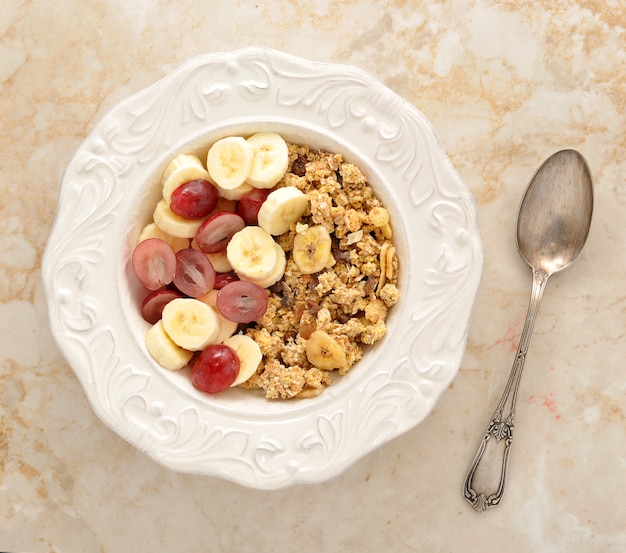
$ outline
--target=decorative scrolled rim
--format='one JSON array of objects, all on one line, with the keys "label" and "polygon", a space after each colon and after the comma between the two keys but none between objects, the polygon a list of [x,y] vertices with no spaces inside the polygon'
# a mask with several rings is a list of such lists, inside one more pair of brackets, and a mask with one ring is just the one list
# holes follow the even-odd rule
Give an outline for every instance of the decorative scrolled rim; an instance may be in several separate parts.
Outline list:
[{"label": "decorative scrolled rim", "polygon": [[[467,328],[482,270],[482,253],[473,199],[443,151],[428,121],[420,112],[368,74],[354,67],[308,61],[266,48],[247,48],[234,52],[204,55],[191,59],[162,80],[113,107],[94,128],[68,166],[63,182],[57,215],[42,265],[53,334],[82,384],[96,414],[118,434],[162,464],[178,471],[219,476],[246,486],[269,489],[300,482],[317,482],[336,475],[362,456],[413,427],[427,415],[457,372],[467,337]],[[355,379],[350,372],[340,395],[332,387],[315,402],[268,417],[224,409],[193,400],[189,394],[173,390],[149,362],[132,338],[120,304],[128,300],[120,291],[123,269],[111,261],[125,232],[123,202],[132,196],[129,183],[147,176],[149,167],[189,139],[223,123],[236,125],[246,118],[265,124],[258,112],[261,107],[268,121],[311,124],[346,145],[380,173],[382,182],[395,181],[387,190],[389,200],[396,203],[401,222],[397,227],[406,237],[418,229],[432,235],[429,264],[424,268],[409,245],[399,249],[406,257],[405,279],[412,283],[403,290],[403,305],[395,306],[396,328],[370,358],[367,376]],[[410,220],[423,213],[423,224]]]}]

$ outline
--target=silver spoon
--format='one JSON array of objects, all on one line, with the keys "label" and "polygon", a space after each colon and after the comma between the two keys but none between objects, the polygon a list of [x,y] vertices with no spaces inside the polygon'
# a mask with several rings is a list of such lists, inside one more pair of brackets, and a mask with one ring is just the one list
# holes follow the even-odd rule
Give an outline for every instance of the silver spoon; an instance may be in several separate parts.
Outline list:
[{"label": "silver spoon", "polygon": [[521,376],[535,321],[548,278],[553,274],[569,266],[579,255],[587,239],[593,211],[593,192],[591,175],[584,157],[575,150],[562,150],[549,157],[541,166],[531,180],[520,205],[517,223],[517,249],[532,270],[532,290],[527,314],[514,363],[503,395],[494,413],[465,479],[463,491],[465,499],[479,512],[499,505],[505,489],[510,451],[512,443],[516,398]]}]

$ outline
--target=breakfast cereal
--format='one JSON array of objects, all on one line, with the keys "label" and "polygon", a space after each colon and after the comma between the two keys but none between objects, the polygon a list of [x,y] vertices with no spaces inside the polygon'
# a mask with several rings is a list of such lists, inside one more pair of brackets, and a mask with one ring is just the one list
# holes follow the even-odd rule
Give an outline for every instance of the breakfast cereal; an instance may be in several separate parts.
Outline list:
[{"label": "breakfast cereal", "polygon": [[[289,231],[276,238],[287,255],[287,264],[283,278],[271,287],[268,309],[258,321],[244,331],[260,345],[263,359],[255,375],[242,385],[248,388],[261,388],[269,399],[283,399],[316,395],[332,382],[331,370],[324,370],[313,364],[307,354],[307,343],[315,331],[322,331],[344,352],[345,360],[335,369],[338,374],[345,375],[363,355],[363,347],[379,341],[386,334],[386,319],[388,311],[398,300],[398,259],[392,241],[392,231],[389,214],[375,195],[362,171],[355,165],[344,161],[343,156],[289,143],[289,169],[278,186],[293,186],[305,193],[309,200],[309,209]],[[290,254],[298,233],[319,224],[328,231],[332,240],[332,260],[328,267],[314,274],[303,274]]]}]

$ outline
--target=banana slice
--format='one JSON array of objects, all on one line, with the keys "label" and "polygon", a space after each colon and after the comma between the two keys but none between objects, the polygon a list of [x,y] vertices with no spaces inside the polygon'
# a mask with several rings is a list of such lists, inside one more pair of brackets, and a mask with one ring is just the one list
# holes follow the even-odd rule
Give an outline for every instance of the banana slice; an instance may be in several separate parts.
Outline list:
[{"label": "banana slice", "polygon": [[315,330],[310,336],[306,344],[306,356],[310,363],[321,370],[330,370],[347,367],[347,360],[345,350],[336,340],[326,332],[322,330]]},{"label": "banana slice", "polygon": [[173,212],[164,199],[158,202],[153,214],[153,219],[156,226],[166,233],[175,237],[189,239],[195,237],[199,228],[206,219],[188,219]]},{"label": "banana slice", "polygon": [[272,235],[277,236],[288,231],[291,224],[297,222],[307,209],[309,204],[307,196],[297,188],[290,186],[286,186],[275,190],[271,192],[261,206],[258,213],[258,222],[260,226]]},{"label": "banana slice", "polygon": [[236,201],[240,200],[244,195],[250,192],[254,187],[250,184],[244,183],[236,188],[230,190],[222,188],[218,186],[218,190],[220,197],[226,199],[224,200]]},{"label": "banana slice", "polygon": [[168,303],[163,310],[162,316],[163,328],[174,343],[183,348],[192,351],[198,351],[204,349],[208,344],[215,343],[220,331],[220,322],[216,311],[205,303],[193,298],[176,298]]},{"label": "banana slice", "polygon": [[214,342],[218,344],[225,342],[223,341],[232,336],[237,331],[239,326],[238,323],[231,321],[222,316],[216,308],[216,299],[218,291],[219,290],[213,289],[203,296],[197,299],[207,304],[215,310],[220,322],[220,330]]},{"label": "banana slice", "polygon": [[259,346],[250,336],[238,334],[226,339],[223,343],[233,349],[237,355],[240,361],[240,369],[237,377],[231,385],[231,387],[241,384],[249,379],[257,371],[262,359],[262,354]]},{"label": "banana slice", "polygon": [[[211,263],[216,273],[228,273],[234,270],[228,260],[226,250],[221,252],[211,253],[207,253],[203,252],[207,257]],[[196,239],[197,238],[193,238],[189,247],[201,251]]]},{"label": "banana slice", "polygon": [[161,181],[163,198],[169,206],[172,192],[182,184],[189,181],[201,179],[204,180],[210,180],[209,174],[198,157],[190,154],[180,154],[173,159],[164,170]]},{"label": "banana slice", "polygon": [[252,165],[254,156],[253,147],[243,137],[233,136],[229,136],[221,139],[214,143],[209,150],[207,156],[207,169],[210,176],[219,187],[226,190],[233,190],[244,184],[249,175]]},{"label": "banana slice", "polygon": [[242,276],[241,279],[250,281],[264,288],[268,288],[280,280],[284,274],[286,266],[286,255],[281,246],[277,243],[275,243],[277,258],[274,268],[268,276],[264,278],[254,280]]},{"label": "banana slice", "polygon": [[186,238],[175,237],[168,234],[162,230],[154,223],[148,223],[142,230],[138,238],[137,243],[150,238],[158,238],[169,244],[175,252],[189,247],[189,240]]},{"label": "banana slice", "polygon": [[150,354],[160,366],[172,371],[181,369],[188,365],[192,358],[193,354],[192,352],[182,348],[172,341],[172,340],[166,332],[163,326],[162,320],[160,320],[149,328],[145,335],[145,344]]},{"label": "banana slice", "polygon": [[191,154],[179,154],[168,163],[162,174],[161,181],[161,187],[174,172],[182,167],[191,166],[203,167],[202,163],[198,156]]},{"label": "banana slice", "polygon": [[214,253],[207,253],[206,255],[211,262],[214,268],[217,273],[227,273],[232,271],[233,269],[228,259],[226,251]]},{"label": "banana slice", "polygon": [[247,139],[248,143],[252,145],[254,153],[254,157],[250,173],[247,178],[247,182],[257,188],[269,189],[276,185],[285,174],[287,170],[289,161],[289,156],[288,147],[285,141],[279,134],[272,132],[262,132],[252,135]]},{"label": "banana slice", "polygon": [[273,274],[277,261],[277,254],[276,243],[270,234],[260,227],[256,226],[247,226],[233,235],[227,246],[227,258],[234,271],[242,278],[256,282],[266,279]]},{"label": "banana slice", "polygon": [[307,228],[302,232],[295,235],[294,240],[292,255],[294,261],[303,274],[313,274],[326,268],[333,258],[331,252],[332,240],[328,231],[323,225],[316,225]]}]

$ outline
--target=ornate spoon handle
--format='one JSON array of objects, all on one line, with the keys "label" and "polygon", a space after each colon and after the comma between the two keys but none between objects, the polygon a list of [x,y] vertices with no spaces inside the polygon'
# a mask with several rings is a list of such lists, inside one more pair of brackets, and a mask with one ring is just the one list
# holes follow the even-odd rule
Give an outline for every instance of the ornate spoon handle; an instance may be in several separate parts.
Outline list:
[{"label": "ornate spoon handle", "polygon": [[518,389],[533,328],[549,275],[544,270],[534,270],[532,288],[528,311],[517,352],[505,390],[488,426],[466,477],[463,489],[465,499],[479,512],[498,505],[502,498],[505,489],[509,456],[512,443],[516,400]]}]

